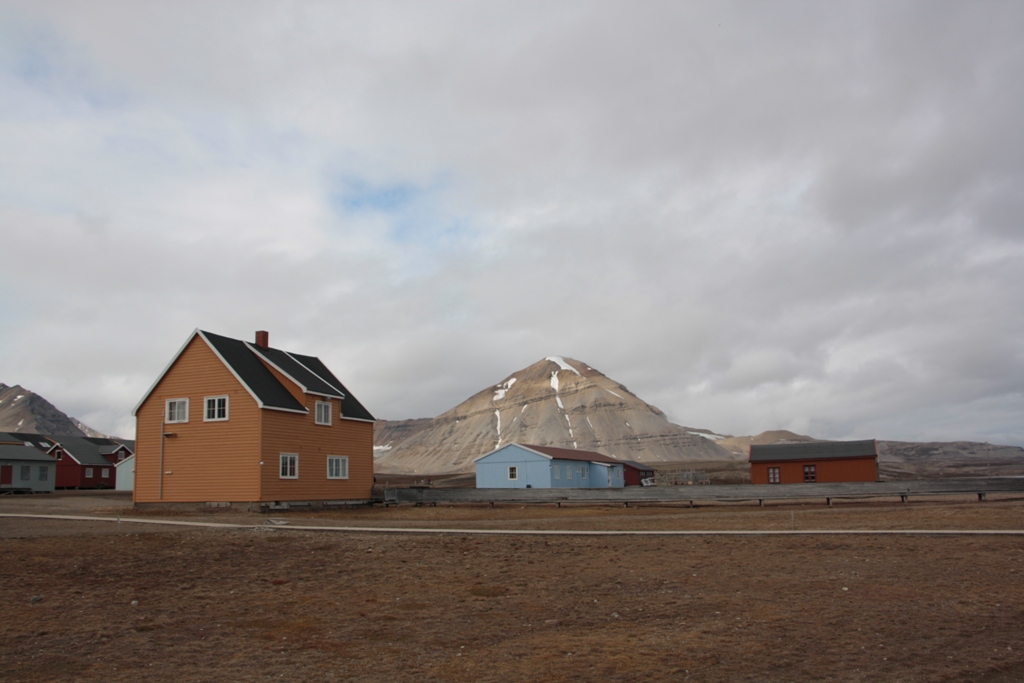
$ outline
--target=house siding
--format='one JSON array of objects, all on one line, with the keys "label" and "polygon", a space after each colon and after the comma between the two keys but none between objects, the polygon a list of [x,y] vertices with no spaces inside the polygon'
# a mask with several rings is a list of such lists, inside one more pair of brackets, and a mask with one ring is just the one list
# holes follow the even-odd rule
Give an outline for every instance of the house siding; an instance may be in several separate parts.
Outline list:
[{"label": "house siding", "polygon": [[[259,471],[261,411],[256,402],[198,334],[190,342],[137,411],[135,503],[228,501],[229,503],[259,500]],[[177,436],[164,438],[163,492],[160,496],[160,478],[161,427],[164,417],[165,401],[174,398],[189,398],[189,422],[166,424],[166,431]],[[228,421],[203,422],[204,397],[229,395]]]},{"label": "house siding", "polygon": [[[373,479],[373,423],[340,418],[341,400],[300,394],[300,399],[309,410],[307,415],[269,410],[263,411],[261,458],[264,463],[260,473],[261,501],[274,501],[366,500],[371,498]],[[349,479],[327,479],[327,460],[327,456],[348,456]],[[281,479],[279,470],[281,453],[298,454],[298,479]],[[315,402],[327,400],[332,404],[332,425],[315,425]],[[292,383],[281,375],[280,380],[287,385]]]},{"label": "house siding", "polygon": [[781,484],[804,483],[804,465],[814,465],[816,469],[816,482],[826,483],[866,481],[878,481],[876,458],[817,459],[778,461],[764,461],[751,463],[751,484],[769,484],[768,468],[775,467],[779,469]]},{"label": "house siding", "polygon": [[[515,445],[509,445],[476,461],[476,488],[551,488],[552,482],[551,460]],[[511,481],[508,477],[508,469],[511,465],[517,467],[517,479]]]},{"label": "house siding", "polygon": [[[545,457],[516,444],[510,444],[476,461],[476,488],[618,488],[624,485],[621,465]],[[515,481],[508,478],[508,469],[511,465],[518,467],[518,477]],[[609,486],[609,470],[617,472]],[[572,478],[567,478],[567,468],[571,468]],[[582,472],[583,468],[588,471],[585,477]],[[556,468],[559,474],[555,478]]]},{"label": "house siding", "polygon": [[[54,491],[55,470],[54,463],[47,463],[36,460],[24,460],[0,458],[0,490],[8,489],[13,490],[30,490],[37,493]],[[23,480],[21,476],[23,466],[29,468],[29,480]],[[46,480],[40,481],[40,467],[46,467]]]}]

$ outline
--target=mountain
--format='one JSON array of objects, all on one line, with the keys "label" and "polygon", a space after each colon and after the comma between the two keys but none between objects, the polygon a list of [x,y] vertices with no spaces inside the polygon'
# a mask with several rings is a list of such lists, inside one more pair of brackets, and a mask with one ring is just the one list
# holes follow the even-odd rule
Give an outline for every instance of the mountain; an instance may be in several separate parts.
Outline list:
[{"label": "mountain", "polygon": [[434,474],[472,471],[474,459],[508,443],[515,442],[589,450],[620,458],[648,462],[695,460],[735,460],[739,458],[714,442],[719,437],[706,430],[691,429],[669,422],[661,410],[644,402],[622,385],[584,363],[570,358],[549,357],[513,374],[435,418],[378,422],[375,432],[375,470],[385,473]]},{"label": "mountain", "polygon": [[63,413],[42,397],[18,385],[10,387],[0,382],[0,432],[15,432],[36,433],[45,435],[82,436],[103,436],[98,432],[91,429]]}]

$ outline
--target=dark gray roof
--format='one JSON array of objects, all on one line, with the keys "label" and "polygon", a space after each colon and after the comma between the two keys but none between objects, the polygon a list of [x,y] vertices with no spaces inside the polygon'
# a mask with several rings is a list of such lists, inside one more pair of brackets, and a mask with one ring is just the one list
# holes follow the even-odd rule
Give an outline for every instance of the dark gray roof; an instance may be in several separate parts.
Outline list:
[{"label": "dark gray roof", "polygon": [[45,453],[52,447],[53,442],[46,437],[36,433],[8,432],[0,432],[0,443],[6,443],[23,444],[27,442],[31,444]]},{"label": "dark gray roof", "polygon": [[359,402],[318,358],[292,353],[291,355],[309,369],[339,391],[343,397],[342,402],[342,416],[373,421],[376,420],[363,405]]},{"label": "dark gray roof", "polygon": [[54,462],[53,458],[35,447],[22,445],[16,445],[0,444],[0,460],[25,461]]},{"label": "dark gray roof", "polygon": [[292,395],[250,349],[246,343],[208,332],[203,331],[202,334],[239,378],[257,397],[264,407],[281,409],[299,412],[308,412],[302,404],[298,401]]},{"label": "dark gray roof", "polygon": [[653,467],[649,465],[630,460],[621,460],[620,462],[624,465],[638,470],[647,471],[654,471]]},{"label": "dark gray roof", "polygon": [[297,382],[307,393],[342,399],[342,417],[376,421],[372,415],[344,386],[318,358],[271,348],[266,348],[203,331],[202,335],[209,341],[242,381],[258,396],[264,407],[304,412],[308,412],[263,363],[260,356]]},{"label": "dark gray roof", "polygon": [[49,439],[56,442],[80,464],[91,466],[109,466],[113,464],[110,460],[104,457],[104,453],[114,453],[122,445],[113,439],[94,437],[64,436],[50,436]]},{"label": "dark gray roof", "polygon": [[264,348],[257,345],[248,345],[251,350],[259,354],[301,386],[306,393],[317,394],[337,398],[343,398],[343,392],[338,388],[331,385],[312,371],[290,354],[282,350],[271,348]]},{"label": "dark gray roof", "polygon": [[749,462],[810,460],[870,457],[877,457],[877,452],[874,440],[840,442],[834,441],[790,443],[761,445],[751,445]]}]

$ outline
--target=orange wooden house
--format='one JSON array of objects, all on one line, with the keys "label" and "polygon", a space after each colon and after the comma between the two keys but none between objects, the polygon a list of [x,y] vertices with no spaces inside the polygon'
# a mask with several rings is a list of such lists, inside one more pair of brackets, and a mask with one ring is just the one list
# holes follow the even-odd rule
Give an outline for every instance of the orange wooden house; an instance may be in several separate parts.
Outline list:
[{"label": "orange wooden house", "polygon": [[318,358],[271,348],[267,332],[257,332],[255,344],[195,330],[133,411],[137,421],[134,503],[244,503],[356,501],[370,499],[373,480],[373,417]]},{"label": "orange wooden house", "polygon": [[876,444],[874,440],[841,442],[807,442],[761,445],[751,445],[749,453],[752,484],[789,484],[793,483],[877,481],[878,476]]}]

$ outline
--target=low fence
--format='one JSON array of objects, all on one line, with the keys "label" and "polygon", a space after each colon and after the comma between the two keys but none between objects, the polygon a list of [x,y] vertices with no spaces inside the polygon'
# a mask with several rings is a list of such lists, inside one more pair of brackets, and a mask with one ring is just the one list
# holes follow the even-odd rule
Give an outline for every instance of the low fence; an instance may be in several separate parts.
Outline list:
[{"label": "low fence", "polygon": [[385,489],[382,498],[375,501],[386,505],[489,504],[620,504],[625,506],[651,504],[699,504],[755,501],[762,506],[768,501],[795,501],[813,499],[823,500],[829,505],[840,499],[898,498],[905,503],[912,497],[943,495],[977,495],[980,502],[990,493],[1024,493],[1024,478],[1003,478],[954,479],[772,485],[720,485],[632,487],[613,489],[494,489],[417,487]]}]

